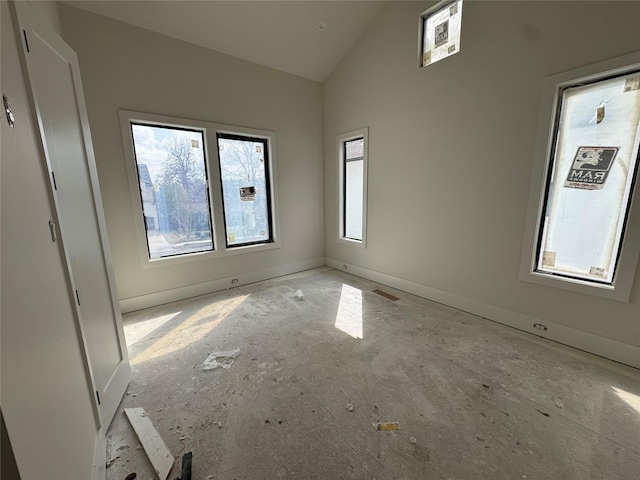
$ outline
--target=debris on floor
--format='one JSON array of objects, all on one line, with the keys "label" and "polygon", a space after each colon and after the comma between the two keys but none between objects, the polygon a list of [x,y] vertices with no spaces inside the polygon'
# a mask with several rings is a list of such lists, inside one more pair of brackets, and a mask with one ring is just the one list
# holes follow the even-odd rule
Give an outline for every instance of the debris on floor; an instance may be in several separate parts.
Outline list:
[{"label": "debris on floor", "polygon": [[[316,283],[277,279],[246,288],[240,296],[237,289],[127,315],[130,328],[140,328],[149,315],[168,321],[146,340],[130,345],[130,356],[135,359],[129,392],[107,434],[112,440],[102,461],[121,455],[106,471],[107,480],[122,480],[133,471],[139,480],[159,480],[122,408],[143,407],[176,460],[166,480],[180,478],[183,454],[193,452],[192,480],[293,480],[313,477],[326,480],[348,477],[371,480],[410,479],[520,479],[525,473],[530,479],[602,477],[639,480],[640,467],[633,410],[619,395],[609,403],[605,419],[609,428],[592,429],[602,423],[601,398],[588,394],[597,391],[616,396],[610,385],[622,386],[630,394],[640,395],[640,381],[617,363],[607,368],[603,359],[540,340],[524,333],[461,313],[453,320],[455,310],[405,295],[395,303],[371,291],[376,287],[393,294],[398,292],[355,278],[351,281],[362,291],[361,316],[355,315],[365,330],[363,339],[353,340],[335,325],[346,276],[332,271],[320,274]],[[202,371],[202,363],[212,353],[238,348],[244,356],[228,370]],[[163,355],[152,356],[147,350],[158,342],[165,343]],[[371,422],[399,422],[398,430],[384,430]],[[584,465],[575,454],[585,452],[597,460]],[[296,299],[296,289],[304,291],[304,300]],[[349,403],[359,408],[351,413],[345,407]],[[481,350],[483,365],[474,354]]]},{"label": "debris on floor", "polygon": [[556,406],[561,409],[563,408],[563,403],[559,400],[555,402]]},{"label": "debris on floor", "polygon": [[134,472],[127,475],[124,480],[135,480],[137,478],[137,474]]},{"label": "debris on floor", "polygon": [[209,355],[205,361],[202,366],[202,370],[212,370],[221,367],[226,369],[230,368],[234,361],[238,356],[240,352],[239,348],[229,351],[219,352],[215,352]]},{"label": "debris on floor", "polygon": [[160,436],[143,408],[126,408],[124,411],[140,441],[157,475],[160,480],[166,480],[167,477],[174,463],[175,459]]},{"label": "debris on floor", "polygon": [[380,431],[399,430],[400,426],[398,422],[378,422],[372,424],[375,430]]},{"label": "debris on floor", "polygon": [[189,453],[184,454],[182,458],[181,477],[175,480],[192,480],[192,452],[187,452]]},{"label": "debris on floor", "polygon": [[345,407],[347,411],[352,412],[354,411],[354,407],[352,402],[350,402],[349,398],[346,392],[333,378],[329,377],[327,377],[331,380],[339,387],[342,391],[346,398],[346,407]]},{"label": "debris on floor", "polygon": [[550,414],[541,410],[537,409],[535,410],[537,411],[541,414],[547,417],[551,416],[550,415]]},{"label": "debris on floor", "polygon": [[304,299],[304,295],[302,291],[303,290],[298,289],[296,292],[296,296],[298,300],[302,300]]}]

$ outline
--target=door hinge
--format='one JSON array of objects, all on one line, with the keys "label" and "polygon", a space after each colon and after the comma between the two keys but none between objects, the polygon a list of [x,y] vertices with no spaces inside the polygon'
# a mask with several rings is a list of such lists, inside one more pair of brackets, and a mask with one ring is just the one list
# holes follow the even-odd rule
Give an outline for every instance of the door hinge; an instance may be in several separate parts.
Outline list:
[{"label": "door hinge", "polygon": [[98,404],[100,405],[101,403],[99,393],[100,392],[96,391],[96,395]]},{"label": "door hinge", "polygon": [[58,191],[57,190],[57,183],[55,178],[55,174],[52,170],[51,173],[52,179],[54,190]]},{"label": "door hinge", "polygon": [[30,51],[27,34],[26,35],[26,30],[23,29],[23,34],[25,42],[25,45],[27,52],[31,52]]},{"label": "door hinge", "polygon": [[3,101],[3,105],[7,121],[9,126],[12,128],[15,126],[15,117],[9,102],[8,98],[3,93],[2,97]]},{"label": "door hinge", "polygon": [[49,220],[49,225],[51,236],[51,241],[55,243],[57,238],[56,235],[56,227],[55,222],[54,224],[52,220]]},{"label": "door hinge", "polygon": [[80,306],[80,303],[78,290],[75,290],[75,293],[77,301],[78,306]]}]

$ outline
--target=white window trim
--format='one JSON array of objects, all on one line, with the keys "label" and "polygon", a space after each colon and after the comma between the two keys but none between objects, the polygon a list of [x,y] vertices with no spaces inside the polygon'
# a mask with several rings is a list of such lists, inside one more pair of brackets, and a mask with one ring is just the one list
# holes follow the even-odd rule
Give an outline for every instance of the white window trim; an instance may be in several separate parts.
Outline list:
[{"label": "white window trim", "polygon": [[640,67],[640,51],[548,77],[544,80],[543,91],[533,168],[532,169],[528,208],[520,266],[520,280],[531,282],[542,285],[624,302],[629,302],[640,251],[640,169],[636,170],[635,192],[632,198],[617,269],[612,285],[601,284],[584,280],[555,276],[535,271],[537,242],[540,232],[540,222],[546,190],[546,183],[551,161],[551,150],[553,146],[557,109],[561,88],[581,82],[587,82],[613,75],[624,74]]},{"label": "white window trim", "polygon": [[[337,243],[347,245],[363,248],[366,248],[367,227],[367,203],[368,195],[367,191],[368,175],[368,126],[361,129],[341,134],[337,136],[338,180],[338,219],[338,232]],[[363,199],[362,222],[362,241],[344,237],[344,164],[344,144],[348,141],[363,137]]]},{"label": "white window trim", "polygon": [[[129,184],[139,255],[143,268],[162,267],[197,261],[201,261],[230,256],[276,249],[281,247],[276,163],[276,136],[274,132],[243,127],[123,110],[119,112]],[[195,129],[203,132],[207,165],[208,181],[211,209],[213,251],[189,253],[149,260],[146,232],[142,214],[143,210],[131,129],[131,122],[139,122],[153,125]],[[216,133],[226,133],[244,135],[268,140],[269,175],[273,241],[269,243],[231,247],[226,246],[224,221],[217,140]]]}]

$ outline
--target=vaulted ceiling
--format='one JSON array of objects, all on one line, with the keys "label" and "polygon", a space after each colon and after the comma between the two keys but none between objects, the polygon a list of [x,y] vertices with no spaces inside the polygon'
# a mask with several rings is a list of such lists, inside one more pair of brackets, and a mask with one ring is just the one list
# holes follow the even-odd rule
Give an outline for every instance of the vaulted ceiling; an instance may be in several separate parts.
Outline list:
[{"label": "vaulted ceiling", "polygon": [[231,0],[226,1],[212,0],[154,0],[128,1],[64,1],[65,4],[115,19],[249,61],[320,82],[327,78],[386,2],[380,1],[311,1],[297,0],[281,1],[271,0],[253,1]]}]

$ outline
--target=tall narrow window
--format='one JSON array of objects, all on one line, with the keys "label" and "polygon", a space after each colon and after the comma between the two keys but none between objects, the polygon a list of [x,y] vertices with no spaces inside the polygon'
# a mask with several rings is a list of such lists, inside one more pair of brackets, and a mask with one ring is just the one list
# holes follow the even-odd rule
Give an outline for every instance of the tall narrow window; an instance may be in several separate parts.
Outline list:
[{"label": "tall narrow window", "polygon": [[223,197],[226,243],[228,247],[233,247],[272,242],[271,197],[269,171],[269,146],[268,139],[225,133],[217,133],[219,156],[219,163]]},{"label": "tall narrow window", "polygon": [[[611,72],[566,83],[557,88],[554,122],[548,152],[548,166],[538,218],[532,273],[565,281],[613,290],[619,287],[619,269],[632,270],[637,260],[637,246],[628,234],[638,171],[640,132],[640,67],[628,71]],[[623,248],[636,251],[635,256],[623,255]]]},{"label": "tall narrow window", "polygon": [[189,253],[209,251],[213,250],[211,222],[203,132],[199,130],[193,130],[160,125],[150,125],[131,122],[131,130],[139,184],[139,191],[142,205],[149,260]]},{"label": "tall narrow window", "polygon": [[366,189],[366,179],[367,129],[339,136],[340,182],[340,233],[339,238],[346,241],[363,244],[365,233]]},{"label": "tall narrow window", "polygon": [[344,178],[344,236],[349,239],[362,241],[363,186],[364,158],[364,138],[360,137],[346,142],[344,142],[344,169],[345,173]]}]

